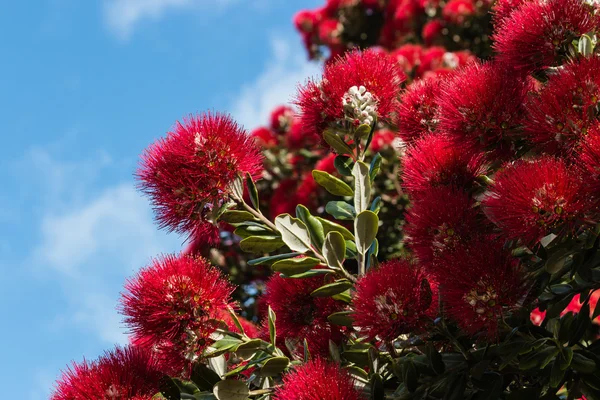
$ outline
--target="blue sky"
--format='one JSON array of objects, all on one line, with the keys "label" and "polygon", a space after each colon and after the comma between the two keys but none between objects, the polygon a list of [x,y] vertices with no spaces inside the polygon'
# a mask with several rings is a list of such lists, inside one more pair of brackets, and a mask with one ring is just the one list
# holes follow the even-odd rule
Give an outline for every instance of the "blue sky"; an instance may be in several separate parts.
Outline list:
[{"label": "blue sky", "polygon": [[208,109],[228,111],[249,128],[264,122],[271,107],[290,99],[296,83],[318,72],[318,66],[309,63],[290,22],[294,12],[301,8],[319,6],[320,0],[36,0],[6,2],[0,8],[0,77],[0,178],[3,184],[0,193],[0,343],[0,377],[4,398],[45,399],[60,370],[71,360],[96,357],[104,349],[125,341],[124,330],[114,309],[124,280],[157,253],[180,250],[181,238],[156,230],[148,203],[134,189],[133,172],[142,149],[163,134],[183,115]]}]

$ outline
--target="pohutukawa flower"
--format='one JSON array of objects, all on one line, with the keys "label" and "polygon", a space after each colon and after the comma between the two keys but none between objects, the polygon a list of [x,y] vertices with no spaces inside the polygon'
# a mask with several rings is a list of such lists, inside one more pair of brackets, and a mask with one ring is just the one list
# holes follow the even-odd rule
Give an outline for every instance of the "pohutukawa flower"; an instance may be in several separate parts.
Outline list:
[{"label": "pohutukawa flower", "polygon": [[353,301],[354,309],[354,326],[359,328],[361,335],[365,335],[372,339],[378,338],[381,340],[392,341],[400,335],[420,331],[426,328],[435,316],[438,305],[437,296],[437,286],[420,267],[401,260],[392,260],[384,263],[378,268],[370,271],[358,280],[356,287],[356,293]]},{"label": "pohutukawa flower", "polygon": [[438,263],[442,263],[445,256],[464,247],[477,238],[490,232],[488,223],[486,224],[485,218],[475,206],[475,202],[468,193],[448,187],[437,187],[420,193],[418,200],[413,203],[407,214],[405,230],[407,240],[418,259],[426,265],[433,272],[437,272]]},{"label": "pohutukawa flower", "polygon": [[534,244],[547,234],[570,234],[583,224],[588,200],[583,183],[574,170],[566,165],[564,161],[550,157],[546,157],[531,161],[521,160],[509,165],[494,178],[494,184],[482,202],[485,212],[491,221],[495,223],[509,239],[521,239],[528,244]]},{"label": "pohutukawa flower", "polygon": [[600,122],[590,127],[588,134],[583,141],[578,159],[578,164],[587,175],[585,183],[590,187],[591,193],[598,200],[600,200]]},{"label": "pohutukawa flower", "polygon": [[422,136],[428,133],[433,133],[436,129],[438,122],[438,105],[435,98],[439,94],[441,81],[438,79],[430,78],[416,81],[410,85],[401,97],[398,109],[398,129],[400,137],[406,142],[410,143]]},{"label": "pohutukawa flower", "polygon": [[497,30],[494,36],[494,46],[499,60],[507,64],[509,72],[517,69],[529,71],[560,65],[568,53],[568,47],[574,40],[587,33],[595,31],[600,27],[598,17],[593,14],[593,9],[582,0],[535,0],[526,2],[496,25]]},{"label": "pohutukawa flower", "polygon": [[151,265],[143,269],[133,278],[127,281],[121,300],[121,311],[125,316],[125,323],[139,339],[146,340],[148,346],[161,345],[166,339],[179,351],[181,358],[190,361],[196,360],[210,343],[210,337],[217,327],[219,317],[230,305],[233,288],[224,278],[219,271],[211,266],[207,260],[198,257],[166,255],[153,260]]},{"label": "pohutukawa flower", "polygon": [[329,339],[337,343],[344,337],[340,327],[330,324],[327,317],[334,312],[343,311],[344,303],[328,297],[324,298],[310,296],[313,291],[326,283],[321,277],[316,277],[301,279],[289,279],[283,278],[278,275],[274,275],[267,281],[266,292],[263,297],[265,303],[271,306],[277,317],[277,332],[280,337],[296,340],[301,347],[304,339],[307,340],[311,354],[327,356]]},{"label": "pohutukawa flower", "polygon": [[456,144],[467,149],[476,150],[494,150],[496,155],[512,154],[512,142],[521,131],[524,115],[524,103],[529,87],[528,81],[519,77],[509,68],[500,64],[490,63],[473,63],[462,69],[443,85],[441,94],[438,100],[440,120],[438,130],[447,133]]},{"label": "pohutukawa flower", "polygon": [[468,18],[473,16],[476,12],[476,8],[474,2],[471,0],[451,0],[443,7],[442,14],[444,19],[454,24],[463,24]]},{"label": "pohutukawa flower", "polygon": [[510,252],[505,252],[495,239],[491,238],[477,243],[472,243],[461,252],[457,252],[445,260],[446,273],[439,275],[440,291],[446,312],[468,334],[472,335],[480,333],[489,339],[496,338],[498,330],[498,322],[501,316],[515,308],[526,293],[526,282],[516,259],[511,256]]},{"label": "pohutukawa flower", "polygon": [[525,119],[526,123],[525,133],[527,138],[540,147],[543,151],[551,154],[568,155],[577,149],[580,141],[587,133],[590,126],[599,122],[600,106],[600,57],[592,57],[569,63],[559,70],[557,74],[550,76],[546,85],[542,87],[540,91],[531,96],[527,104],[528,117]]},{"label": "pohutukawa flower", "polygon": [[406,155],[403,159],[403,187],[414,196],[433,187],[448,186],[467,191],[474,187],[477,177],[487,172],[486,162],[482,153],[461,149],[453,145],[447,137],[440,135],[426,135],[419,139],[407,150]]},{"label": "pohutukawa flower", "polygon": [[283,385],[277,387],[273,400],[366,400],[359,390],[354,384],[353,378],[345,371],[335,364],[317,358],[308,362],[303,365],[298,367],[283,377]]},{"label": "pohutukawa flower", "polygon": [[522,4],[527,1],[523,0],[497,0],[494,4],[492,9],[494,25],[497,27],[513,12]]},{"label": "pohutukawa flower", "polygon": [[74,363],[72,367],[63,372],[62,377],[57,381],[54,392],[51,396],[51,400],[95,400],[118,399],[150,400],[159,392],[163,374],[157,367],[156,361],[151,354],[138,347],[118,347],[106,353],[97,360],[92,362],[84,361],[78,364]]},{"label": "pohutukawa flower", "polygon": [[273,131],[280,133],[285,133],[289,131],[293,123],[295,112],[291,107],[287,106],[280,106],[275,108],[272,112],[270,116],[270,126]]},{"label": "pohutukawa flower", "polygon": [[274,132],[270,129],[266,127],[260,127],[255,129],[250,132],[250,136],[253,137],[258,145],[263,148],[269,148],[278,145],[278,140]]},{"label": "pohutukawa flower", "polygon": [[191,234],[201,225],[210,223],[212,210],[229,196],[231,185],[238,174],[250,173],[253,177],[258,178],[262,170],[262,157],[253,139],[227,115],[207,113],[201,115],[191,116],[182,123],[177,123],[172,131],[149,147],[143,154],[137,174],[140,189],[150,197],[161,227],[181,233]]},{"label": "pohutukawa flower", "polygon": [[296,102],[301,110],[301,119],[305,131],[315,133],[320,136],[327,127],[334,126],[338,127],[348,124],[356,126],[366,123],[372,123],[374,119],[389,120],[396,106],[400,89],[400,84],[404,81],[405,77],[393,59],[373,50],[361,52],[357,51],[348,53],[343,57],[326,66],[321,82],[310,81],[304,86],[300,88]]},{"label": "pohutukawa flower", "polygon": [[387,148],[391,148],[396,149],[401,148],[403,144],[402,140],[396,137],[395,133],[391,131],[386,129],[382,129],[375,132],[371,143],[369,148],[374,152],[378,152],[382,151]]}]

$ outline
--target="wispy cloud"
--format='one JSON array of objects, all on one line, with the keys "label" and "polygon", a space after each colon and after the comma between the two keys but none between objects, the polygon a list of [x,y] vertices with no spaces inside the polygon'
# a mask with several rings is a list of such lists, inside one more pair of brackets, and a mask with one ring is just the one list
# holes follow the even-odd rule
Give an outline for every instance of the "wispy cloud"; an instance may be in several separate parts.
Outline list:
[{"label": "wispy cloud", "polygon": [[168,10],[184,9],[202,5],[209,5],[212,7],[221,7],[229,4],[236,0],[104,0],[104,14],[107,25],[118,37],[124,40],[128,39],[131,35],[135,27],[140,21],[148,19],[153,20],[159,20]]},{"label": "wispy cloud", "polygon": [[238,96],[231,107],[233,116],[249,129],[265,123],[270,112],[277,105],[289,103],[295,94],[297,85],[304,82],[308,77],[316,75],[320,72],[319,64],[308,62],[304,51],[301,47],[300,41],[297,37],[285,39],[275,37],[271,39],[272,56],[267,62],[263,71],[253,82],[243,86]]}]

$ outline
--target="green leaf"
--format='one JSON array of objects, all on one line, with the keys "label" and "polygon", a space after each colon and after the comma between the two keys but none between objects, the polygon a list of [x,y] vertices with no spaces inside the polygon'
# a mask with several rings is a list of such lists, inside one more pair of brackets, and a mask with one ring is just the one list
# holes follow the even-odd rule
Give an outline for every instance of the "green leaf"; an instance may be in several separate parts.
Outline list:
[{"label": "green leaf", "polygon": [[308,271],[319,264],[320,262],[318,259],[310,257],[304,257],[300,258],[285,259],[275,262],[272,266],[272,270],[287,275],[295,275],[303,273]]},{"label": "green leaf", "polygon": [[563,371],[567,369],[571,364],[573,357],[574,353],[572,348],[568,347],[563,347],[560,354],[559,359],[560,367]]},{"label": "green leaf", "polygon": [[369,202],[371,194],[371,184],[369,174],[369,166],[363,162],[357,161],[353,168],[353,175],[355,179],[354,196],[354,207],[357,213],[367,210],[369,206]]},{"label": "green leaf", "polygon": [[343,155],[338,155],[334,160],[334,165],[338,172],[343,176],[352,176],[352,169],[354,161],[351,157]]},{"label": "green leaf", "polygon": [[306,338],[304,338],[303,341],[304,362],[305,363],[309,362],[311,358],[310,355],[309,347],[308,342]]},{"label": "green leaf", "polygon": [[196,363],[193,368],[191,376],[191,381],[202,391],[211,391],[214,385],[220,381],[221,379],[218,374],[209,368],[204,364]]},{"label": "green leaf", "polygon": [[311,292],[311,297],[329,297],[343,292],[347,290],[353,286],[351,282],[345,279],[342,279],[337,281],[320,287]]},{"label": "green leaf", "polygon": [[311,270],[300,274],[290,275],[291,276],[283,275],[283,276],[287,278],[296,279],[310,278],[310,277],[327,275],[332,273],[333,272],[329,269],[313,269]]},{"label": "green leaf", "polygon": [[228,313],[229,313],[232,320],[239,331],[242,335],[245,335],[245,331],[241,323],[240,322],[238,317],[234,310],[230,307],[228,305],[227,309]]},{"label": "green leaf", "polygon": [[377,215],[371,211],[367,210],[361,212],[356,218],[355,223],[356,243],[357,251],[361,254],[365,254],[375,239],[377,234],[379,219]]},{"label": "green leaf", "polygon": [[564,267],[567,258],[570,253],[566,248],[560,248],[549,257],[545,264],[545,268],[548,273],[554,274],[560,271]]},{"label": "green leaf", "polygon": [[346,245],[346,259],[355,259],[357,256],[357,249],[355,243],[352,241],[347,240],[345,241]]},{"label": "green leaf", "polygon": [[406,360],[403,364],[402,372],[403,370],[403,380],[406,387],[410,392],[414,392],[418,386],[418,379],[419,375],[416,367],[412,360]]},{"label": "green leaf", "polygon": [[594,50],[594,45],[592,39],[587,35],[585,34],[580,37],[578,44],[578,49],[579,53],[585,57],[589,57],[593,54]]},{"label": "green leaf", "polygon": [[445,373],[445,365],[442,357],[440,353],[429,343],[426,348],[426,355],[431,368],[435,373],[439,375]]},{"label": "green leaf", "polygon": [[276,315],[269,304],[268,309],[268,323],[270,339],[271,344],[275,347],[276,345]]},{"label": "green leaf", "polygon": [[325,240],[322,251],[324,257],[327,261],[327,263],[330,267],[335,268],[342,269],[345,257],[346,251],[346,244],[344,238],[341,233],[335,231],[328,233],[328,234]]},{"label": "green leaf", "polygon": [[374,181],[376,177],[379,173],[381,169],[382,157],[379,153],[376,153],[370,164],[369,171],[369,175],[371,183]]},{"label": "green leaf", "polygon": [[310,236],[305,224],[297,218],[293,218],[288,214],[282,214],[275,218],[275,224],[278,230],[281,234],[284,242],[291,250],[303,253],[309,251],[311,245]]},{"label": "green leaf", "polygon": [[337,196],[352,196],[353,192],[352,188],[343,181],[333,176],[326,172],[317,170],[313,170],[312,175],[316,182],[330,193]]},{"label": "green leaf", "polygon": [[248,211],[232,210],[228,210],[220,216],[219,220],[229,223],[239,223],[249,221],[254,221],[258,220]]},{"label": "green leaf", "polygon": [[259,265],[270,265],[275,262],[279,260],[296,257],[302,254],[303,253],[294,252],[292,253],[288,253],[272,256],[263,257],[255,259],[248,261],[248,265],[252,266]]},{"label": "green leaf", "polygon": [[355,210],[353,206],[343,201],[329,201],[326,206],[326,212],[331,215],[335,218],[339,220],[353,220],[355,215]]},{"label": "green leaf", "polygon": [[335,325],[351,327],[354,320],[352,317],[352,311],[340,311],[342,312],[338,312],[330,314],[327,318],[329,322]]},{"label": "green leaf", "polygon": [[246,175],[246,185],[248,189],[250,197],[250,199],[255,210],[259,210],[260,206],[258,192],[251,175],[248,172]]},{"label": "green leaf", "polygon": [[243,381],[239,380],[224,380],[219,382],[215,385],[213,389],[213,393],[218,400],[246,400],[249,396],[250,392],[248,386]]},{"label": "green leaf", "polygon": [[323,245],[324,239],[324,231],[323,227],[320,222],[316,217],[312,216],[309,210],[303,205],[299,204],[296,208],[296,214],[299,219],[305,224],[309,232],[311,242],[317,249],[321,249]]},{"label": "green leaf", "polygon": [[269,253],[274,251],[280,248],[285,244],[280,237],[275,237],[251,236],[244,239],[240,242],[240,247],[244,252],[253,253]]},{"label": "green leaf", "polygon": [[231,186],[231,190],[234,196],[238,199],[243,199],[244,195],[244,178],[240,175],[238,174],[235,179]]},{"label": "green leaf", "polygon": [[324,139],[338,154],[343,155],[352,155],[353,151],[351,147],[333,130],[327,129],[323,134]]},{"label": "green leaf", "polygon": [[552,388],[557,388],[560,384],[564,376],[565,372],[565,371],[560,368],[560,362],[558,358],[557,358],[552,365],[549,383]]},{"label": "green leaf", "polygon": [[338,346],[330,339],[328,344],[329,352],[330,356],[333,361],[339,365],[340,363],[341,365],[341,357]]},{"label": "green leaf", "polygon": [[381,208],[382,202],[382,200],[380,196],[377,196],[373,201],[370,207],[370,210],[377,214],[378,214]]},{"label": "green leaf", "polygon": [[370,124],[362,124],[356,128],[355,135],[359,140],[362,139],[367,138],[370,133],[372,128]]},{"label": "green leaf", "polygon": [[246,238],[252,236],[262,236],[275,237],[273,238],[279,237],[278,234],[272,231],[261,226],[250,225],[248,226],[240,226],[235,229],[234,234],[242,238]]},{"label": "green leaf", "polygon": [[370,383],[370,391],[372,400],[384,400],[385,398],[383,383],[383,379],[380,375],[376,373],[371,376]]},{"label": "green leaf", "polygon": [[173,378],[167,377],[163,380],[160,386],[160,391],[163,397],[168,400],[180,400],[181,398],[179,387],[178,387]]},{"label": "green leaf", "polygon": [[274,357],[265,361],[265,362],[258,372],[258,375],[263,377],[274,376],[278,375],[286,369],[289,364],[290,360],[286,357]]},{"label": "green leaf", "polygon": [[234,350],[237,356],[242,359],[247,360],[253,357],[262,347],[263,341],[259,339],[254,339],[247,342],[241,344]]},{"label": "green leaf", "polygon": [[338,232],[347,240],[354,240],[354,235],[346,228],[336,223],[320,217],[316,217],[323,227],[324,234],[326,237],[328,233],[333,232]]}]

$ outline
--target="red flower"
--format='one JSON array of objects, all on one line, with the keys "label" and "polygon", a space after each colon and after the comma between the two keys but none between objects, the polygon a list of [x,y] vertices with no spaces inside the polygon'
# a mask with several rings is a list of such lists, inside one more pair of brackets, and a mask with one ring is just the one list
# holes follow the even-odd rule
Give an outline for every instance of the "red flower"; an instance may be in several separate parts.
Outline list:
[{"label": "red flower", "polygon": [[439,267],[443,268],[444,257],[467,246],[471,242],[488,231],[485,219],[475,207],[475,202],[467,193],[446,187],[441,187],[430,189],[420,194],[417,201],[413,202],[406,218],[405,232],[408,242],[418,258],[422,262],[433,272],[438,272]]},{"label": "red flower", "polygon": [[398,109],[398,126],[399,134],[404,141],[410,143],[424,135],[435,131],[438,121],[438,106],[436,98],[440,91],[441,80],[430,78],[416,81],[410,85],[401,97]]},{"label": "red flower", "polygon": [[121,300],[121,311],[125,316],[125,322],[137,337],[147,341],[148,346],[159,345],[168,340],[177,349],[181,358],[191,360],[198,358],[209,344],[209,337],[217,327],[214,321],[230,305],[233,288],[223,277],[219,271],[211,266],[205,259],[187,256],[166,255],[154,260],[151,265],[143,269],[133,278],[127,281]]},{"label": "red flower", "polygon": [[405,44],[396,49],[391,55],[398,63],[402,71],[406,74],[412,74],[413,70],[420,64],[420,60],[424,50],[421,45],[414,44]]},{"label": "red flower", "polygon": [[295,14],[293,18],[293,22],[297,30],[304,33],[312,33],[316,26],[319,21],[319,14],[311,10],[301,10]]},{"label": "red flower", "polygon": [[286,141],[287,147],[291,150],[296,150],[304,148],[312,149],[318,145],[321,141],[321,135],[314,132],[308,132],[304,131],[301,120],[295,117],[290,128],[286,135]]},{"label": "red flower", "polygon": [[496,224],[509,239],[522,239],[528,244],[534,244],[543,237],[551,233],[560,234],[570,234],[582,223],[586,209],[586,196],[583,184],[578,175],[561,160],[549,157],[546,157],[532,161],[521,160],[509,165],[496,175],[494,184],[482,202],[484,209],[490,220]]},{"label": "red flower", "polygon": [[379,152],[383,150],[387,147],[395,148],[394,143],[396,136],[392,131],[386,129],[382,129],[375,132],[371,143],[370,148],[374,153]]},{"label": "red flower", "polygon": [[494,36],[494,47],[498,54],[497,58],[509,66],[508,70],[521,69],[529,71],[560,65],[568,53],[568,47],[574,39],[578,38],[584,34],[597,30],[599,24],[598,17],[593,15],[592,9],[582,0],[535,0],[524,2],[522,6],[503,19],[503,23],[495,25],[497,30]]},{"label": "red flower", "polygon": [[359,328],[361,333],[372,339],[378,338],[382,340],[391,341],[403,334],[411,333],[425,329],[435,315],[438,307],[437,294],[437,288],[434,282],[430,281],[430,277],[419,267],[402,260],[392,260],[382,264],[379,268],[371,270],[356,283],[356,293],[353,300],[354,311],[353,315],[354,321],[353,325]]},{"label": "red flower", "polygon": [[[282,180],[271,196],[269,210],[272,219],[281,214],[287,213],[293,215],[295,214],[296,206],[301,203],[310,209],[315,207],[315,203],[313,193],[317,188],[316,184],[313,179],[308,187],[305,180],[298,182],[298,180],[289,178]],[[309,173],[307,176],[313,177]]]},{"label": "red flower", "polygon": [[446,274],[439,274],[440,284],[440,290],[447,314],[468,334],[473,335],[480,332],[489,339],[496,338],[498,331],[498,322],[502,315],[515,308],[526,292],[525,280],[516,260],[498,244],[496,240],[492,238],[476,243],[471,243],[469,247],[445,259]]},{"label": "red flower", "polygon": [[337,365],[329,363],[319,358],[317,358],[295,369],[283,377],[283,385],[276,388],[273,400],[366,400],[359,390],[354,384],[353,379],[345,370],[340,369]]},{"label": "red flower", "polygon": [[583,141],[581,146],[580,155],[577,159],[578,164],[587,176],[586,183],[590,188],[592,194],[594,194],[597,201],[600,194],[600,123],[597,123],[589,128],[589,132]]},{"label": "red flower", "polygon": [[328,126],[341,126],[347,123],[358,125],[364,123],[370,124],[377,118],[388,121],[395,108],[400,90],[400,85],[405,78],[392,58],[385,56],[375,51],[370,50],[365,52],[354,51],[326,66],[321,82],[310,81],[304,86],[300,88],[297,103],[300,107],[302,123],[305,132],[309,132],[320,136]]},{"label": "red flower", "polygon": [[431,20],[424,25],[422,29],[422,36],[424,41],[427,46],[431,46],[436,40],[441,38],[443,30],[445,26],[444,22],[441,20]]},{"label": "red flower", "polygon": [[476,11],[475,6],[472,0],[451,0],[443,7],[442,14],[444,19],[451,23],[459,25],[464,24],[466,19],[474,15]]},{"label": "red flower", "polygon": [[281,133],[285,133],[289,131],[293,123],[295,112],[291,107],[282,105],[277,107],[271,112],[270,119],[270,126],[273,131]]},{"label": "red flower", "polygon": [[322,298],[310,296],[313,291],[326,283],[321,277],[304,278],[304,279],[283,278],[278,275],[273,275],[266,284],[266,292],[263,297],[266,304],[271,306],[277,317],[277,329],[278,337],[297,343],[300,347],[306,338],[311,354],[327,356],[329,339],[337,343],[342,339],[343,334],[339,327],[329,323],[327,317],[332,313],[344,310],[344,304],[329,297]]},{"label": "red flower", "polygon": [[150,400],[158,393],[163,374],[157,367],[156,361],[149,353],[138,347],[118,347],[106,353],[97,360],[92,362],[73,363],[72,367],[63,372],[62,377],[57,381],[54,392],[51,397],[52,400],[94,400],[119,399]]},{"label": "red flower", "polygon": [[530,140],[541,147],[543,151],[552,154],[570,154],[578,145],[580,140],[586,135],[590,125],[599,123],[597,108],[600,104],[600,58],[592,57],[569,63],[559,70],[557,74],[551,76],[545,86],[537,93],[531,96],[527,104],[528,117],[525,119],[526,123],[525,133]]},{"label": "red flower", "polygon": [[268,148],[278,145],[278,140],[274,133],[271,129],[264,127],[260,127],[255,129],[250,132],[250,136],[254,138],[258,146],[264,148]]},{"label": "red flower", "polygon": [[509,68],[496,63],[473,63],[462,69],[443,85],[441,94],[438,100],[440,115],[439,129],[449,134],[456,144],[471,150],[494,150],[497,156],[512,152],[512,141],[519,132],[523,122],[524,110],[523,104],[529,88],[528,81],[520,78]]},{"label": "red flower", "polygon": [[177,123],[173,131],[168,133],[167,137],[158,140],[144,152],[137,174],[141,190],[149,196],[154,207],[161,227],[174,231],[191,234],[201,225],[211,222],[211,210],[227,198],[230,192],[230,186],[238,174],[248,172],[257,178],[262,171],[262,158],[253,140],[229,116],[207,113],[199,116],[192,116],[183,123]]},{"label": "red flower", "polygon": [[496,0],[492,9],[494,25],[497,27],[508,17],[519,7],[526,1],[524,0]]},{"label": "red flower", "polygon": [[343,26],[338,20],[334,18],[330,18],[323,21],[319,24],[318,29],[319,38],[322,43],[333,46],[341,44],[341,34],[343,30]]},{"label": "red flower", "polygon": [[481,153],[466,151],[451,145],[453,144],[446,136],[426,135],[416,141],[413,146],[408,149],[403,160],[403,172],[402,176],[404,189],[414,195],[433,187],[444,186],[451,186],[457,189],[470,190],[474,186],[476,178],[480,175],[485,174],[487,169],[484,157]]}]

